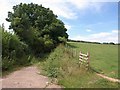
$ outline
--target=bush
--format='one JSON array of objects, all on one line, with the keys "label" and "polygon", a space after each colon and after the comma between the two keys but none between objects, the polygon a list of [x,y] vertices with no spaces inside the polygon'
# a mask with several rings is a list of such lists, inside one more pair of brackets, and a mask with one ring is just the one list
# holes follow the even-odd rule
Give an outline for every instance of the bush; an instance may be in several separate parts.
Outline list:
[{"label": "bush", "polygon": [[2,60],[2,71],[6,71],[11,69],[12,67],[13,69],[13,65],[15,62],[15,60],[11,59],[8,58],[10,57],[3,57]]},{"label": "bush", "polygon": [[31,61],[28,59],[29,53],[30,55],[29,50],[27,44],[24,43],[20,41],[19,37],[15,34],[12,34],[3,30],[2,33],[2,67],[3,71],[9,70],[11,68],[15,65],[24,65],[29,63]]},{"label": "bush", "polygon": [[58,39],[60,42],[65,44],[67,41],[68,40],[64,37],[58,37]]}]

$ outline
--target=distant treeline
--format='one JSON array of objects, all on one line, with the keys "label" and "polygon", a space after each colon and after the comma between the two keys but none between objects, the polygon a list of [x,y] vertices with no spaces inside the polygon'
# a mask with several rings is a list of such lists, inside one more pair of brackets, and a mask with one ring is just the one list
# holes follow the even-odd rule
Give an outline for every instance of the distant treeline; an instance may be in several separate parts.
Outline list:
[{"label": "distant treeline", "polygon": [[74,40],[68,39],[68,42],[79,42],[86,43],[99,44],[103,44],[116,45],[120,45],[120,43],[117,44],[112,42],[108,43],[108,42],[99,43],[101,42],[94,42],[86,41],[78,40]]}]

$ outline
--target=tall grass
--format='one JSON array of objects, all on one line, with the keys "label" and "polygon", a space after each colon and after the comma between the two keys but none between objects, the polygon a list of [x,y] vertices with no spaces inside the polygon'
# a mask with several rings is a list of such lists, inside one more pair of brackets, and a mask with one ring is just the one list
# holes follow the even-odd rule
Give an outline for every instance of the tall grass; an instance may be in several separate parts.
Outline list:
[{"label": "tall grass", "polygon": [[[77,49],[81,46],[75,44],[75,45],[70,43],[68,47],[68,45],[66,46],[60,45],[49,55],[48,56],[45,60],[45,61],[39,63],[39,67],[43,69],[42,74],[46,75],[52,78],[57,78],[58,80],[58,84],[62,85],[67,88],[114,88],[118,87],[118,84],[117,83],[113,83],[99,77],[91,70],[87,71],[84,66],[80,67],[79,68],[78,59],[79,54],[74,52],[79,52],[80,49]],[[83,52],[86,52],[84,48],[82,48]],[[95,67],[94,63],[93,66]],[[86,47],[85,44],[84,47]],[[104,57],[104,54],[103,55]],[[92,66],[92,63],[91,64]]]}]

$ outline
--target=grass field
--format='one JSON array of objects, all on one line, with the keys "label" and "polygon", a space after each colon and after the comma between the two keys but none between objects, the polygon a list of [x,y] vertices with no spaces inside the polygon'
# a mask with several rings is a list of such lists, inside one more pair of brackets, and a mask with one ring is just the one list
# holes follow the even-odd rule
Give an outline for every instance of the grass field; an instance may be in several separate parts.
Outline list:
[{"label": "grass field", "polygon": [[103,73],[108,76],[115,77],[113,78],[118,78],[118,45],[113,45],[97,44],[81,43],[79,43],[69,42],[69,45],[74,46],[74,50],[72,51],[76,51],[78,54],[80,50],[81,51],[84,53],[87,53],[89,50],[90,54],[90,64],[92,68],[99,72]]},{"label": "grass field", "polygon": [[96,71],[104,74],[105,75],[115,78],[118,78],[118,46],[116,45],[110,45],[96,44],[84,43],[68,42],[67,46],[60,45],[44,59],[42,63],[41,61],[38,66],[43,69],[42,73],[45,75],[46,75],[53,78],[57,78],[58,80],[58,84],[60,84],[67,88],[116,88],[118,87],[118,83],[114,83],[106,80],[96,75],[96,73],[91,70],[87,71],[83,68],[85,67],[79,67],[78,61],[79,57],[79,53],[81,50],[84,54],[85,53],[88,51],[90,52],[90,67]]}]

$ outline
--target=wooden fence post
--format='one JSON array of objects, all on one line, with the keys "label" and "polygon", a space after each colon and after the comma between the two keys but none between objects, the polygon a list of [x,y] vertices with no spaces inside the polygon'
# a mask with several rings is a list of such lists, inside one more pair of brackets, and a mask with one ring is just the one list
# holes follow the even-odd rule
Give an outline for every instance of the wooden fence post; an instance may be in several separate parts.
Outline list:
[{"label": "wooden fence post", "polygon": [[87,52],[88,58],[88,67],[90,64],[90,54],[91,53]]},{"label": "wooden fence post", "polygon": [[79,57],[79,68],[81,66],[81,62],[80,58],[81,52],[80,50]]},{"label": "wooden fence post", "polygon": [[87,53],[87,59],[88,57],[87,62],[86,68],[88,71],[89,67],[90,59],[90,55],[88,51]]}]

